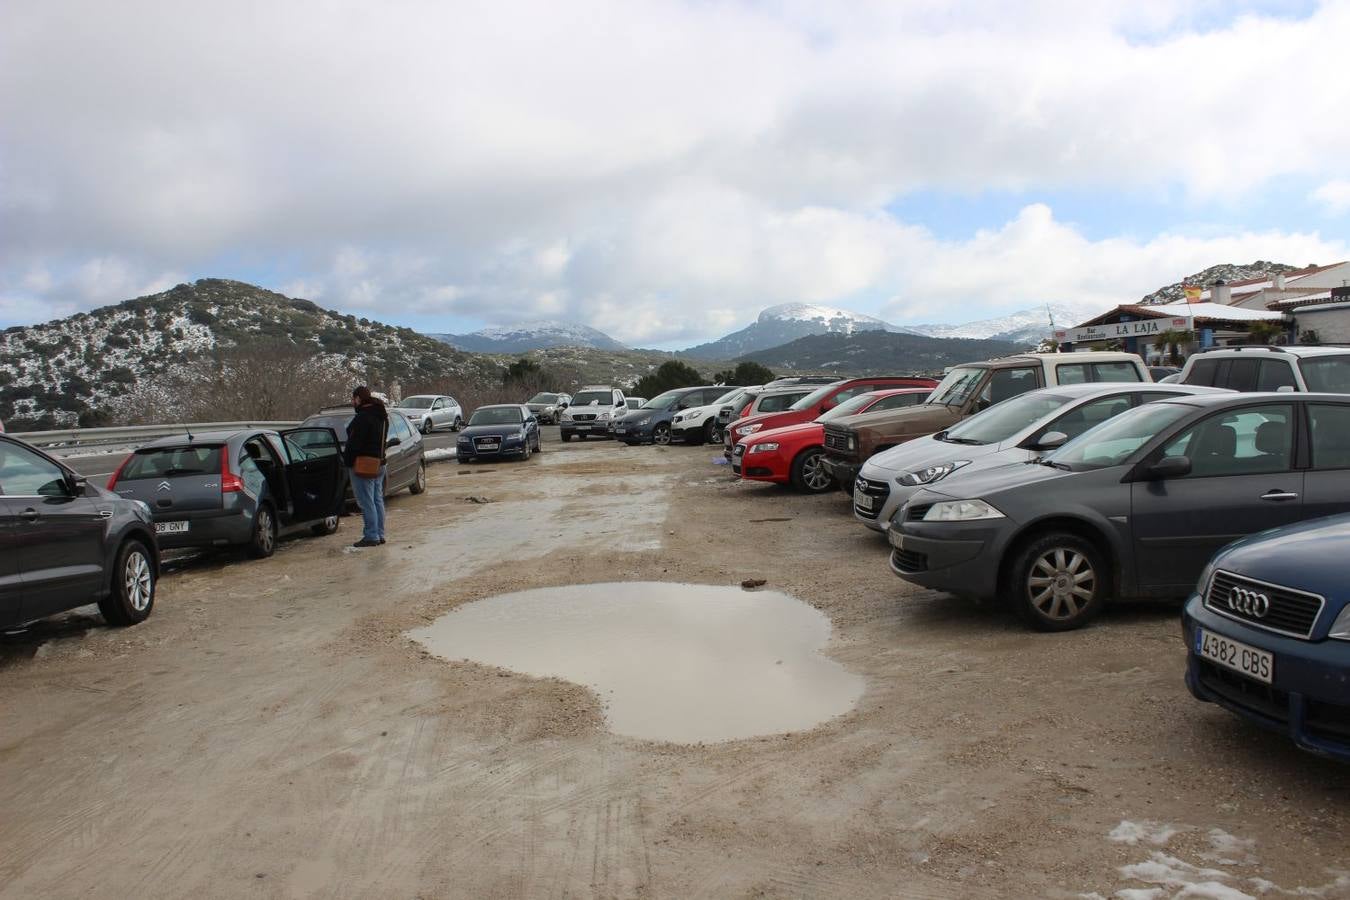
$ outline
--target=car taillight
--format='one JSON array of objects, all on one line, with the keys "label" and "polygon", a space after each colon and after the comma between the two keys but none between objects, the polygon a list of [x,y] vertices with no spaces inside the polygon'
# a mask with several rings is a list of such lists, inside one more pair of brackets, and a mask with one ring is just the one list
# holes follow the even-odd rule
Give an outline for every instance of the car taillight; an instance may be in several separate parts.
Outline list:
[{"label": "car taillight", "polygon": [[231,471],[229,463],[228,446],[223,446],[220,451],[221,455],[221,478],[220,482],[222,494],[243,491],[243,483],[239,476]]},{"label": "car taillight", "polygon": [[134,455],[130,453],[122,462],[112,474],[107,482],[106,489],[111,491],[115,489],[115,486],[119,479],[123,471]]},{"label": "car taillight", "polygon": [[747,416],[753,403],[753,401],[744,405],[740,411],[734,418],[743,418]]}]

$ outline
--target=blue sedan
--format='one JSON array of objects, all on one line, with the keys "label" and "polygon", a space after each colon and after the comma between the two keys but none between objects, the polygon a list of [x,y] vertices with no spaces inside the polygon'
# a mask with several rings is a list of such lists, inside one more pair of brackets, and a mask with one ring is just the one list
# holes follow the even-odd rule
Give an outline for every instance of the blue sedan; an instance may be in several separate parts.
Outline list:
[{"label": "blue sedan", "polygon": [[1219,705],[1259,725],[1288,735],[1299,747],[1350,762],[1350,580],[1345,579],[1345,559],[1350,550],[1350,515],[1339,515],[1253,535],[1225,547],[1210,561],[1184,610],[1184,630],[1188,648],[1187,685],[1196,698]]},{"label": "blue sedan", "polygon": [[456,455],[459,463],[513,456],[528,459],[533,452],[540,452],[540,431],[537,419],[524,404],[501,404],[479,407],[473,414],[468,423],[459,434],[456,446]]}]

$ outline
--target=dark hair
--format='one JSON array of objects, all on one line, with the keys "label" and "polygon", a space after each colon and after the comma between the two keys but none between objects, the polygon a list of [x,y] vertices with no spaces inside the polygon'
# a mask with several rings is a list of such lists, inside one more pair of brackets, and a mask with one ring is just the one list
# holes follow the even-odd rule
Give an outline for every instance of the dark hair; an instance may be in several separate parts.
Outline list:
[{"label": "dark hair", "polygon": [[361,405],[373,404],[378,406],[383,407],[383,403],[377,398],[373,396],[369,388],[362,384],[353,390],[352,396],[360,401]]}]

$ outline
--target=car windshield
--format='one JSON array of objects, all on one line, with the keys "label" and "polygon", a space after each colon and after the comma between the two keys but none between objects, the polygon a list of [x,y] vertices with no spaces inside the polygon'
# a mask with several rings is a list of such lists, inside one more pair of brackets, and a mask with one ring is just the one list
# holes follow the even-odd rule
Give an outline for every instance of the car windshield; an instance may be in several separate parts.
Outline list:
[{"label": "car windshield", "polygon": [[558,399],[558,394],[554,393],[545,393],[541,392],[533,396],[528,402],[530,403],[549,404],[556,403]]},{"label": "car windshield", "polygon": [[340,438],[345,437],[347,426],[354,417],[354,412],[348,414],[311,416],[301,423],[301,427],[324,427],[331,428],[338,434]]},{"label": "car windshield", "polygon": [[710,405],[719,405],[731,402],[739,395],[744,392],[744,388],[733,388],[715,399]]},{"label": "car windshield", "polygon": [[742,388],[720,398],[717,402],[723,405],[735,406],[742,405],[756,395],[756,391],[750,389]]},{"label": "car windshield", "polygon": [[221,474],[221,445],[157,448],[137,452],[130,457],[120,474],[119,481],[192,475]]},{"label": "car windshield", "polygon": [[982,367],[957,367],[952,370],[933,391],[927,402],[958,406],[964,404],[976,390],[984,378],[988,370]]},{"label": "car windshield", "polygon": [[1122,413],[1089,430],[1045,457],[1047,462],[1077,470],[1097,469],[1120,465],[1132,454],[1170,425],[1194,410],[1194,406],[1164,401],[1147,404]]},{"label": "car windshield", "polygon": [[607,406],[613,405],[613,396],[611,392],[607,391],[582,391],[573,398],[572,406],[602,405]]},{"label": "car windshield", "polygon": [[644,409],[655,409],[666,410],[671,408],[687,393],[681,389],[677,389],[663,393],[647,401],[642,407]]},{"label": "car windshield", "polygon": [[818,389],[804,396],[798,401],[791,405],[790,409],[795,410],[803,410],[808,409],[818,404],[836,390],[836,384],[829,384]]},{"label": "car windshield", "polygon": [[520,424],[523,420],[522,411],[517,407],[485,407],[474,411],[469,423],[470,426],[483,426]]},{"label": "car windshield", "polygon": [[1066,395],[1037,391],[1008,399],[962,422],[945,433],[941,439],[948,442],[981,445],[1005,440],[1043,417],[1069,403],[1072,398]]},{"label": "car windshield", "polygon": [[816,422],[825,422],[858,413],[878,399],[876,393],[868,392],[851,398],[816,418]]},{"label": "car windshield", "polygon": [[1335,393],[1350,393],[1350,354],[1316,358],[1306,358],[1301,361],[1300,366],[1309,391]]},{"label": "car windshield", "polygon": [[396,406],[407,409],[429,409],[436,398],[428,396],[414,396],[402,399]]}]

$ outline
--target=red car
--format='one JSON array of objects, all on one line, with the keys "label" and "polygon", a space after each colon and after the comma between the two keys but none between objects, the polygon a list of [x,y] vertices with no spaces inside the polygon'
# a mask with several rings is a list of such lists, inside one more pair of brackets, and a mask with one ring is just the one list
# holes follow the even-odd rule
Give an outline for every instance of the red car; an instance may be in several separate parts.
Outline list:
[{"label": "red car", "polygon": [[872,391],[854,396],[821,415],[814,421],[758,431],[737,441],[732,458],[733,472],[745,479],[792,484],[799,489],[811,493],[824,492],[834,486],[834,479],[820,462],[824,452],[824,423],[833,418],[918,405],[931,393],[931,388],[896,388]]},{"label": "red car", "polygon": [[811,422],[840,404],[860,394],[894,388],[926,388],[930,390],[938,385],[936,380],[923,377],[899,377],[885,376],[841,380],[818,388],[784,411],[744,417],[729,423],[724,433],[724,456],[731,459],[736,443],[745,437],[760,431]]}]

